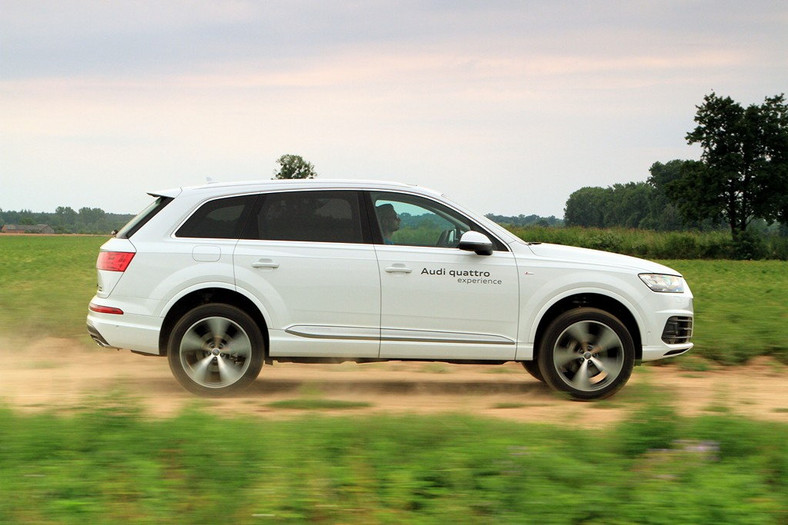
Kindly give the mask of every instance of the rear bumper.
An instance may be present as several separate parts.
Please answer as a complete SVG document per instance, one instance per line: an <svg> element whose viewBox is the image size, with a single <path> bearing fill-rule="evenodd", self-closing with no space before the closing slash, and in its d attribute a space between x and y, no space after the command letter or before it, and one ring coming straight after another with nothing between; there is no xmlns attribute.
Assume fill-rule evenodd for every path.
<svg viewBox="0 0 788 525"><path fill-rule="evenodd" d="M88 320L87 325L87 329L88 333L95 343L99 346L106 348L113 348L93 325Z"/></svg>
<svg viewBox="0 0 788 525"><path fill-rule="evenodd" d="M87 317L87 330L92 339L100 346L107 348L124 348L140 353L156 355L160 355L159 344L159 334L161 326L161 319L145 316L125 314L121 315L96 313L91 311Z"/></svg>

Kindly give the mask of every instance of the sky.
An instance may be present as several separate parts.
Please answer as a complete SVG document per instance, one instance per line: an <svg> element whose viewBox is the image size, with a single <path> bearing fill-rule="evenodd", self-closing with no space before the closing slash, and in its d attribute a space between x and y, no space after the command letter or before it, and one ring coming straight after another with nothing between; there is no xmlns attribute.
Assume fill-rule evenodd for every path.
<svg viewBox="0 0 788 525"><path fill-rule="evenodd" d="M220 181L271 179L281 154L298 154L313 164L320 178L393 180L430 187L480 213L561 216L568 196L579 188L647 180L652 163L699 158L700 151L686 142L697 107L711 91L748 106L788 90L788 2L755 0L503 1L210 0L94 1L0 0L0 209L53 212L57 206L94 207L117 213L138 213L149 201L148 191Z"/></svg>

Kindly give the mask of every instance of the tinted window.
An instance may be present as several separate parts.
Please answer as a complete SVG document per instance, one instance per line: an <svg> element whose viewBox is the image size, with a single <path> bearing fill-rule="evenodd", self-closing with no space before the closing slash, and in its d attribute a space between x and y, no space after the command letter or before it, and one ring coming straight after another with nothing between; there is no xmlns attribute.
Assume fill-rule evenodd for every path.
<svg viewBox="0 0 788 525"><path fill-rule="evenodd" d="M359 207L359 198L357 192L337 191L305 191L301 192L272 193L265 196L257 219L256 238L264 240L277 240L356 243L363 243L363 237Z"/></svg>
<svg viewBox="0 0 788 525"><path fill-rule="evenodd" d="M178 237L201 238L215 238L236 239L240 237L246 218L258 196L241 196L210 201L199 208L176 233Z"/></svg>

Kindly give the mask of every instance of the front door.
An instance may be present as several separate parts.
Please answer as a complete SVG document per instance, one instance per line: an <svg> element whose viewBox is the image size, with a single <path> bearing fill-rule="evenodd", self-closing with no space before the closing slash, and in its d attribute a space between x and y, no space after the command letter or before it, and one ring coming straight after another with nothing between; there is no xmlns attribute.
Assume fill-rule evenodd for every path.
<svg viewBox="0 0 788 525"><path fill-rule="evenodd" d="M492 255L479 255L456 248L464 231L480 229L460 213L432 200L419 196L395 193L372 193L371 197L380 231L376 248L381 285L381 358L510 360L515 357L519 301L519 290L516 265L513 255L501 242Z"/></svg>

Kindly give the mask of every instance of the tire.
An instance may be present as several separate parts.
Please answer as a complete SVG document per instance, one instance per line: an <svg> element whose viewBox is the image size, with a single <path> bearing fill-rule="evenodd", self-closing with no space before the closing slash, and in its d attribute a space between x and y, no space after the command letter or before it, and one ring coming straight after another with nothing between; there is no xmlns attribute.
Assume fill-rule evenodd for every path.
<svg viewBox="0 0 788 525"><path fill-rule="evenodd" d="M168 346L168 359L171 371L180 384L189 391L200 395L217 397L237 393L251 384L259 374L263 364L265 344L259 327L249 315L236 307L224 304L207 304L195 308L184 315L176 324L170 336Z"/></svg>
<svg viewBox="0 0 788 525"><path fill-rule="evenodd" d="M525 369L531 376L544 384L545 380L540 370L538 361L533 360L531 361L521 361L522 365Z"/></svg>
<svg viewBox="0 0 788 525"><path fill-rule="evenodd" d="M625 326L614 316L602 310L584 307L571 310L559 315L549 326L542 340L538 360L541 373L548 385L579 400L601 399L614 394L629 380L634 364L635 351L633 339Z"/></svg>

